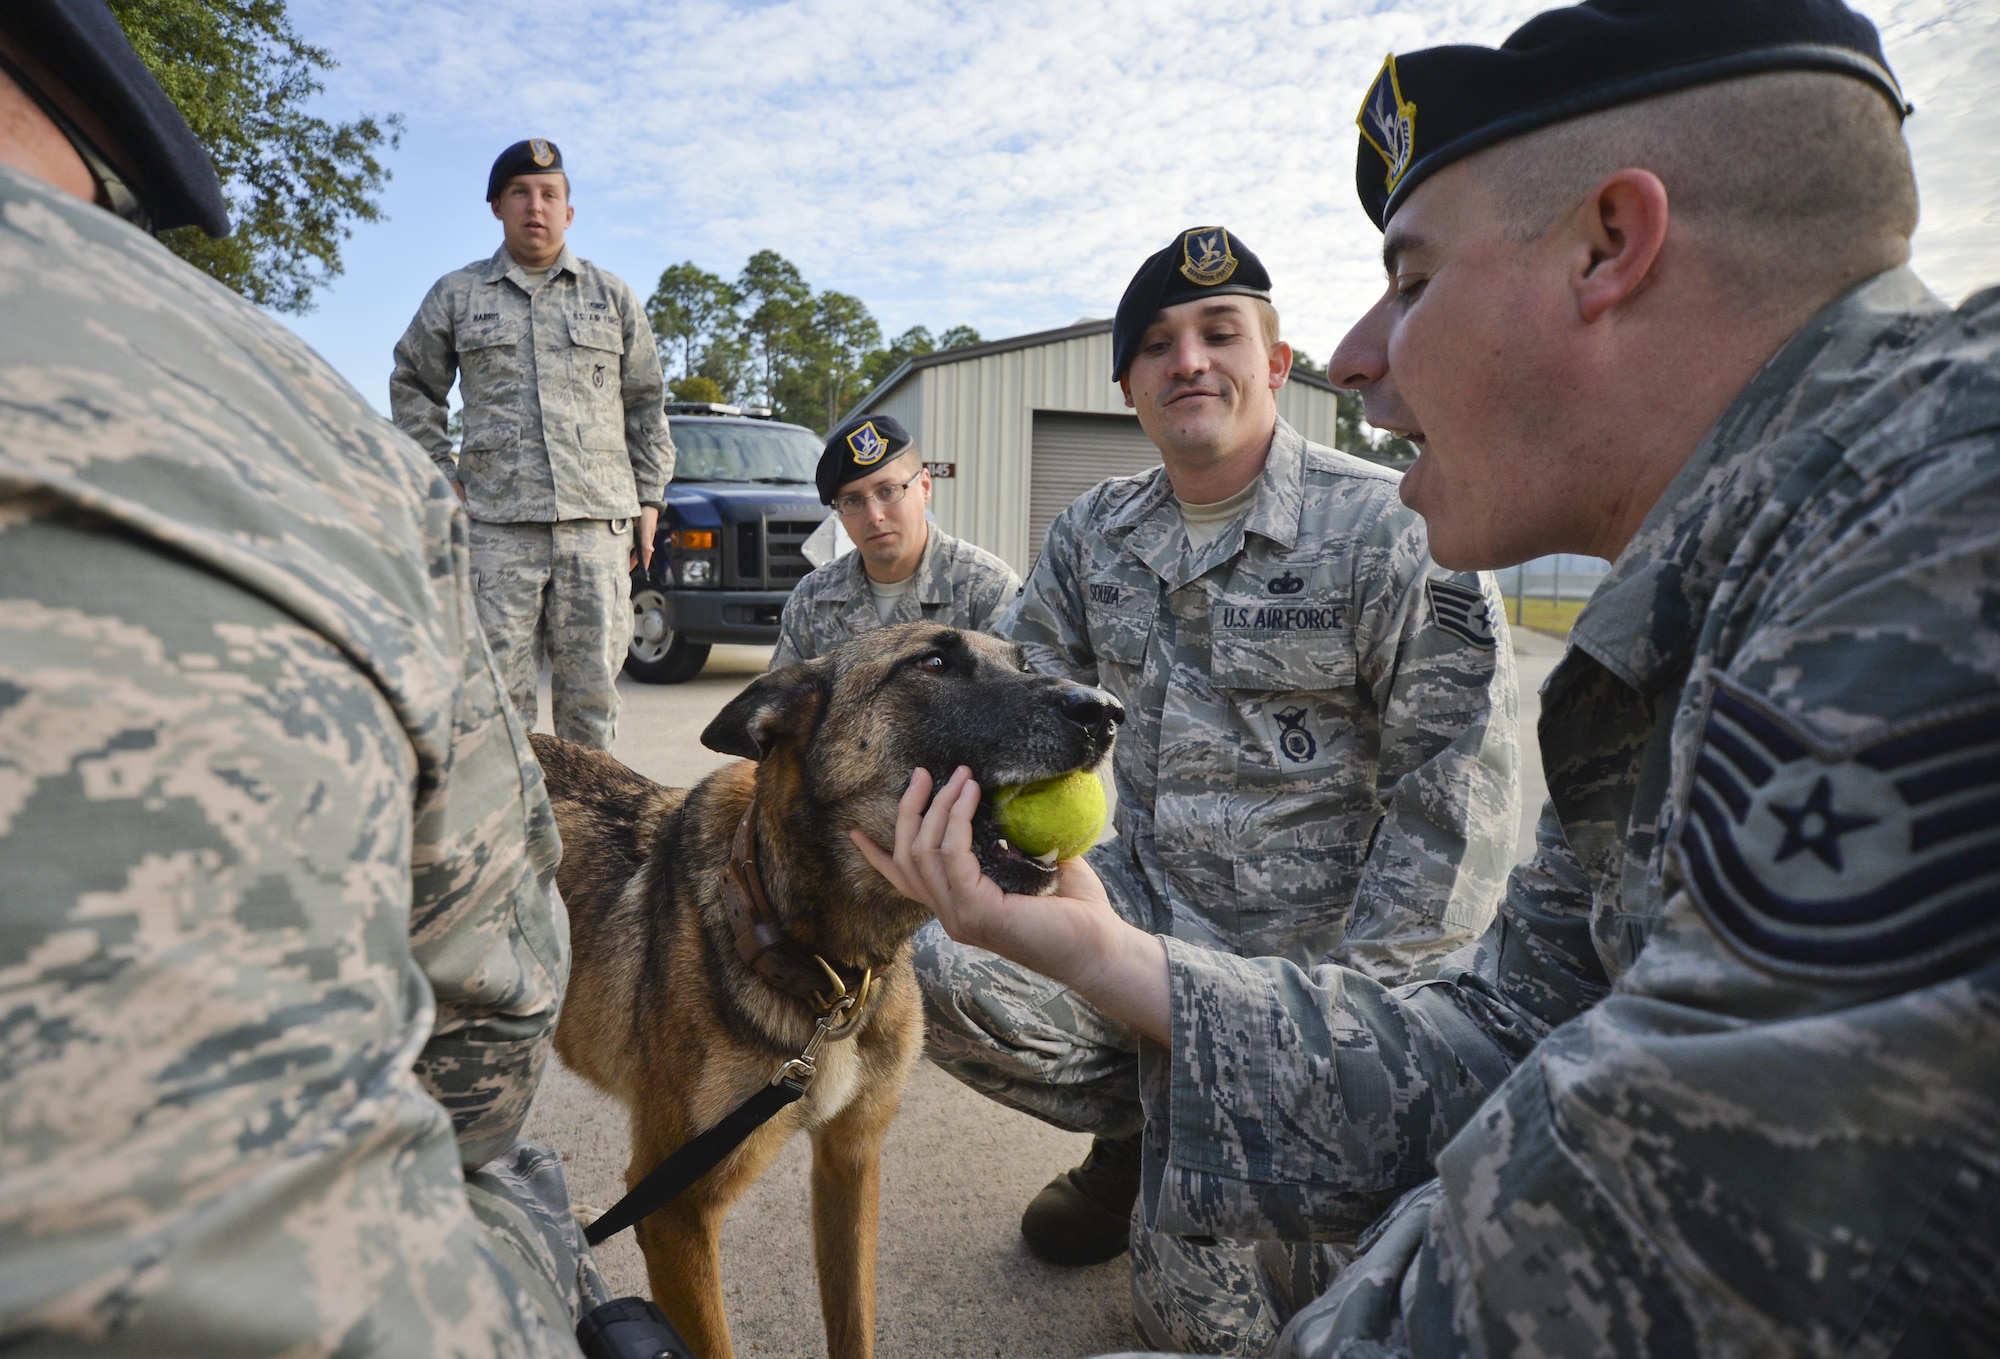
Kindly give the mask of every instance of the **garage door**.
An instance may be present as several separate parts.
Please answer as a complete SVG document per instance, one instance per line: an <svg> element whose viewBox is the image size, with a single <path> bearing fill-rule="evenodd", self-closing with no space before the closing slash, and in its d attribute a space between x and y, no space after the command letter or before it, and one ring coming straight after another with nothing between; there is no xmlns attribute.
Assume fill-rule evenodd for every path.
<svg viewBox="0 0 2000 1359"><path fill-rule="evenodd" d="M1132 416L1034 411L1032 427L1029 538L1030 565L1039 558L1050 522L1080 495L1107 478L1146 472L1160 465L1160 455Z"/></svg>

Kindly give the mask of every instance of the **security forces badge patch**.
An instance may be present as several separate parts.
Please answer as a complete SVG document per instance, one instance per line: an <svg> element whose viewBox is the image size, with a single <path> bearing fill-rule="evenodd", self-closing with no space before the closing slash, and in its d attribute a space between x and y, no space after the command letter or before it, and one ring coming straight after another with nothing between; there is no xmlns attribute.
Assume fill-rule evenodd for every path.
<svg viewBox="0 0 2000 1359"><path fill-rule="evenodd" d="M872 421L862 424L848 434L846 440L854 463L859 466L871 466L882 459L888 448L888 442L877 430Z"/></svg>
<svg viewBox="0 0 2000 1359"><path fill-rule="evenodd" d="M1184 233L1182 245L1183 259L1180 269L1182 275L1198 286L1215 286L1224 283L1235 273L1239 261L1232 251L1228 231L1220 226L1199 228Z"/></svg>
<svg viewBox="0 0 2000 1359"><path fill-rule="evenodd" d="M532 160L537 166L546 167L550 166L555 159L548 140L536 138L529 140L529 147Z"/></svg>
<svg viewBox="0 0 2000 1359"><path fill-rule="evenodd" d="M1426 584L1433 624L1477 647L1490 649L1496 646L1496 637L1488 602L1480 590L1433 577Z"/></svg>
<svg viewBox="0 0 2000 1359"><path fill-rule="evenodd" d="M1414 121L1417 106L1403 98L1392 53L1385 60L1355 119L1362 137L1383 159L1387 167L1385 192L1393 193L1412 162L1414 147Z"/></svg>
<svg viewBox="0 0 2000 1359"><path fill-rule="evenodd" d="M1960 710L1842 746L1827 745L1760 697L1723 680L1713 694L1676 847L1691 895L1720 934L1757 967L1782 975L1853 982L1924 972L2000 940L2000 706Z"/></svg>

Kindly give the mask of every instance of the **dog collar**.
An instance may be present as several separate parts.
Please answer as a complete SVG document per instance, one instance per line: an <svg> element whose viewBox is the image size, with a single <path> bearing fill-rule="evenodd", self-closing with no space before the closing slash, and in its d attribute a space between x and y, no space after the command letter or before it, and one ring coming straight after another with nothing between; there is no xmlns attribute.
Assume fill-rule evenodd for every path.
<svg viewBox="0 0 2000 1359"><path fill-rule="evenodd" d="M859 995L844 1030L849 1032L872 997L873 969L857 969L828 961L788 936L770 906L756 858L757 807L754 795L738 822L732 842L730 859L723 877L722 895L739 957L767 985L810 1004L821 1014L830 1012L849 994Z"/></svg>

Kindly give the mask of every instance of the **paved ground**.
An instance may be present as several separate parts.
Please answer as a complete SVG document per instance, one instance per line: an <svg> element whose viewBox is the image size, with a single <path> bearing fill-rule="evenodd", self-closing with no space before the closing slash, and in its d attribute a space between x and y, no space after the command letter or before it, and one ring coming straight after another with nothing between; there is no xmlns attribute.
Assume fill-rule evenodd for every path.
<svg viewBox="0 0 2000 1359"><path fill-rule="evenodd" d="M1081 1159L1089 1141L992 1104L921 1063L885 1147L878 1280L878 1354L885 1359L1071 1359L1134 1345L1124 1259L1086 1270L1056 1270L1033 1260L1020 1242L1016 1223L1023 1204L1051 1176ZM800 1356L825 1353L808 1234L808 1146L798 1139L737 1206L724 1232L724 1280L735 1347L740 1355ZM718 709L766 663L760 650L718 647L700 679L678 687L626 684L617 756L651 778L684 787L727 760L700 747L698 734ZM628 1148L623 1112L558 1066L546 1081L530 1118L529 1133L567 1152L574 1198L602 1208L621 1196ZM1539 709L1535 694L1562 645L1537 633L1518 636L1524 742L1523 852L1543 797L1541 766L1532 736ZM627 1232L599 1252L610 1282L621 1292L645 1295L644 1268Z"/></svg>

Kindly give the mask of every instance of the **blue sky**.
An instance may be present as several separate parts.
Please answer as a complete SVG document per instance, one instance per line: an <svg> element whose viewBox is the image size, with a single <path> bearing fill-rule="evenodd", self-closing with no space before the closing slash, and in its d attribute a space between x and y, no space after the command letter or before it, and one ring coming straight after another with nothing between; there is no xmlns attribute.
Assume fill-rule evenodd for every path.
<svg viewBox="0 0 2000 1359"><path fill-rule="evenodd" d="M323 106L330 115L400 112L407 121L379 224L359 226L346 248L346 270L307 317L285 319L384 410L391 347L434 278L495 248L500 235L481 198L492 157L519 137L549 136L562 146L574 185L573 246L648 294L662 267L686 259L728 276L765 246L788 256L814 285L861 296L887 332L970 323L991 339L1109 314L1135 265L1183 226L1223 221L1256 250L1271 270L1288 337L1321 360L1379 287L1378 236L1355 202L1353 112L1385 52L1456 41L1495 43L1544 4L1494 0L1240 0L1230 5L1163 0L778 0L730 5L706 0L602 0L589 6L498 0L291 0L297 30L336 56ZM1953 300L2000 278L2000 5L1972 0L1874 0L1864 4L1918 113L1907 124L1925 207L1914 262L1931 286Z"/></svg>

